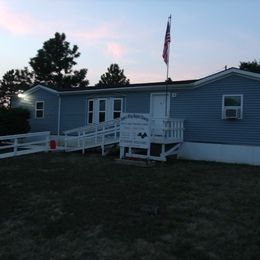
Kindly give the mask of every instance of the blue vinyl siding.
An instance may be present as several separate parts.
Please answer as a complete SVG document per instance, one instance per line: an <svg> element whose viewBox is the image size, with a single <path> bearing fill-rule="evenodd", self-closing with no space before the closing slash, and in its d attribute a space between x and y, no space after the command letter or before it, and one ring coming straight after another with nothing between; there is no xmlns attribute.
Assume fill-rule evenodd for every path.
<svg viewBox="0 0 260 260"><path fill-rule="evenodd" d="M58 124L57 126L58 112L58 97L56 94L40 89L33 93L26 95L26 99L23 99L17 98L15 106L21 106L28 109L30 112L30 120L31 132L49 131L53 134L57 134L57 130ZM35 116L35 102L37 101L44 101L44 118L36 119Z"/></svg>
<svg viewBox="0 0 260 260"><path fill-rule="evenodd" d="M150 93L148 92L139 92L135 93L128 93L126 99L126 112L129 113L150 113Z"/></svg>
<svg viewBox="0 0 260 260"><path fill-rule="evenodd" d="M61 132L65 130L69 130L70 129L79 127L84 126L86 125L87 109L87 99L85 95L67 95L65 96L61 96Z"/></svg>
<svg viewBox="0 0 260 260"><path fill-rule="evenodd" d="M260 145L260 81L236 74L232 74L225 77L195 88L179 89L171 90L172 93L176 93L175 97L171 96L170 109L170 116L173 118L179 118L184 119L184 141L210 143L234 144L247 145ZM123 111L130 113L150 113L150 102L151 94L158 91L134 91L129 88L129 92L120 92L120 87L117 92L113 93L99 94L87 94L87 92L80 94L61 94L61 111L60 130L62 131L86 125L87 121L87 99L100 98L119 97L123 99ZM59 95L43 89L38 89L30 94L26 100L19 99L17 106L22 106L28 108L31 112L31 116L30 123L32 132L43 131L50 131L54 134L57 134L58 120ZM238 94L243 95L243 120L222 120L222 99L223 95L233 95ZM35 101L44 101L44 119L35 119ZM157 92L162 93L163 89Z"/></svg>
<svg viewBox="0 0 260 260"><path fill-rule="evenodd" d="M184 141L202 142L252 145L260 145L260 82L239 76L230 76L228 77L191 90L182 90L176 91L176 97L171 99L171 115L175 118L183 118L185 121ZM222 120L222 95L227 95L230 94L243 94L243 120Z"/></svg>

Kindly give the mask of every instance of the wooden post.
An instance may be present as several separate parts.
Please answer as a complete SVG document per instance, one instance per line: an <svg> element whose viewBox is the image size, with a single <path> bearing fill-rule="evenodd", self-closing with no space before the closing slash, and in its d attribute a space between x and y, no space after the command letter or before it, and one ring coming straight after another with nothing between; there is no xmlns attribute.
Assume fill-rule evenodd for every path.
<svg viewBox="0 0 260 260"><path fill-rule="evenodd" d="M98 126L96 124L95 129L95 145L97 142L97 138Z"/></svg>
<svg viewBox="0 0 260 260"><path fill-rule="evenodd" d="M103 124L102 129L102 137L101 141L102 155L103 157L105 154L105 148L104 150L105 142L105 124Z"/></svg>
<svg viewBox="0 0 260 260"><path fill-rule="evenodd" d="M149 146L147 150L147 159L150 159L151 153L151 143L150 141Z"/></svg>
<svg viewBox="0 0 260 260"><path fill-rule="evenodd" d="M161 157L165 157L165 145L163 142L161 149L162 147L160 157L163 158Z"/></svg>
<svg viewBox="0 0 260 260"><path fill-rule="evenodd" d="M85 154L85 138L82 138L82 154ZM83 136L82 135L82 137L83 137Z"/></svg>
<svg viewBox="0 0 260 260"><path fill-rule="evenodd" d="M114 131L115 129L114 134L114 138L116 141L117 131L117 122L115 120L114 127Z"/></svg>
<svg viewBox="0 0 260 260"><path fill-rule="evenodd" d="M124 157L125 153L125 147L120 146L120 159L122 159Z"/></svg>
<svg viewBox="0 0 260 260"><path fill-rule="evenodd" d="M46 141L45 148L46 146L45 151L46 152L50 151L49 150L50 137L50 133L46 135Z"/></svg>
<svg viewBox="0 0 260 260"><path fill-rule="evenodd" d="M18 146L18 138L15 138L14 141L14 148L13 146L14 150L14 156L18 155L17 154Z"/></svg>

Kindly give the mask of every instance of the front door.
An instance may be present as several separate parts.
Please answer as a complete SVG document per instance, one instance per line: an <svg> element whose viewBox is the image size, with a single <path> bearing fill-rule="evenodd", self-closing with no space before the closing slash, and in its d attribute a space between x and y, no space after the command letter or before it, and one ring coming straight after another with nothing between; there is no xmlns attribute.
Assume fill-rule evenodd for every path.
<svg viewBox="0 0 260 260"><path fill-rule="evenodd" d="M162 128L163 130L163 122L164 118L168 117L169 113L170 104L170 100L169 95L166 95L166 93L154 93L152 94L151 95L151 107L150 112L151 110L152 128L152 134L154 135L161 136L163 133Z"/></svg>

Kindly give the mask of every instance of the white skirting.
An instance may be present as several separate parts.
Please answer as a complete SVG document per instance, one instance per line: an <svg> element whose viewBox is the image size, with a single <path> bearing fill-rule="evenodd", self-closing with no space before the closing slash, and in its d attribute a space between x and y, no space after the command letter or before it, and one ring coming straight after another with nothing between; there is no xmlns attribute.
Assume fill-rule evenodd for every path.
<svg viewBox="0 0 260 260"><path fill-rule="evenodd" d="M195 160L200 160L221 162L230 163L248 164L253 165L260 165L260 146L233 145L221 144L204 143L184 142L180 148L178 152L178 157L181 158Z"/></svg>

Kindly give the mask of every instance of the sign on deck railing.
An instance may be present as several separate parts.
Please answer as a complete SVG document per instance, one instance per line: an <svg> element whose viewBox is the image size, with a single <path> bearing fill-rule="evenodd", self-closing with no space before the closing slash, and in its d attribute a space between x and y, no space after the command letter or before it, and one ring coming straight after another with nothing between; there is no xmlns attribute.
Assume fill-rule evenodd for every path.
<svg viewBox="0 0 260 260"><path fill-rule="evenodd" d="M132 113L123 113L121 117L120 130L120 146L122 147L141 148L148 149L150 145L150 115L148 114Z"/></svg>

